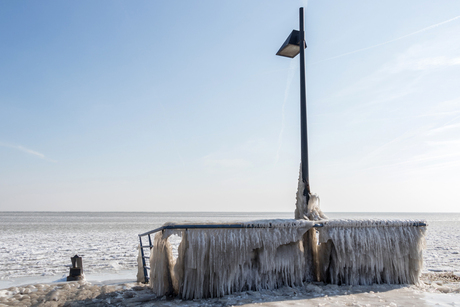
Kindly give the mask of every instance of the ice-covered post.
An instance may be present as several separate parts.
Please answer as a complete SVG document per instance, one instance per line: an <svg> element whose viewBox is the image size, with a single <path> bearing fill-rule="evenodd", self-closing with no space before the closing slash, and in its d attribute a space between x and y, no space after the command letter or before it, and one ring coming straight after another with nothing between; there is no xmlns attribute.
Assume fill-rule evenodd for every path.
<svg viewBox="0 0 460 307"><path fill-rule="evenodd" d="M299 31L293 30L287 39L276 54L278 55L293 58L300 53L300 102L301 124L301 168L302 180L304 187L303 195L306 197L306 201L307 205L310 197L309 172L308 165L308 153L307 130L307 112L306 103L305 70L305 50L306 46L304 30L304 9L302 6L299 10Z"/></svg>

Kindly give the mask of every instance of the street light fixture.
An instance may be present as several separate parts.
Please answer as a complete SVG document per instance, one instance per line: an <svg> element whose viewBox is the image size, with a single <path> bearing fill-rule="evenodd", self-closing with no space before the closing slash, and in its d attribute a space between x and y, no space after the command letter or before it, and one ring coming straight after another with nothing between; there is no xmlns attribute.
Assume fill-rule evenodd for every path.
<svg viewBox="0 0 460 307"><path fill-rule="evenodd" d="M293 58L299 54L300 52L299 37L300 39L300 31L296 30L292 30L291 34L288 37L284 43L276 54L277 55L286 57ZM306 45L304 45L304 48L306 48Z"/></svg>
<svg viewBox="0 0 460 307"><path fill-rule="evenodd" d="M308 153L307 130L307 116L306 99L305 76L305 50L306 46L304 30L304 9L302 6L299 10L299 31L293 30L277 53L277 55L286 57L293 58L300 53L300 102L301 124L301 162L302 180L304 184L304 188L303 195L306 196L308 204L310 193L309 179L308 162Z"/></svg>

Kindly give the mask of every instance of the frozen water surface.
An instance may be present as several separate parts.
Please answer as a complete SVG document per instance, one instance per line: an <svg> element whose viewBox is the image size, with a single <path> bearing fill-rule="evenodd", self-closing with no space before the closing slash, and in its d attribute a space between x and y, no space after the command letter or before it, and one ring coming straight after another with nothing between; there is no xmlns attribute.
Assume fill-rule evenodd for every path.
<svg viewBox="0 0 460 307"><path fill-rule="evenodd" d="M57 282L67 275L71 257L76 253L84 255L83 261L86 275L93 285L99 284L99 288L90 286L79 286L87 292L93 289L98 294L108 279L119 285L123 279L135 281L138 238L137 234L156 228L168 221L181 222L214 222L247 221L256 219L293 218L293 213L182 213L80 212L1 212L0 217L0 289L4 289L19 285L56 282L49 289L59 288ZM432 283L425 284L425 288L393 288L387 285L364 287L353 287L350 291L346 287L330 288L330 286L312 284L300 289L285 287L276 291L247 292L218 299L193 301L168 301L156 300L154 305L213 306L223 306L235 304L258 304L262 302L266 306L294 306L298 305L333 306L460 306L460 300L457 291L458 285L447 283ZM427 248L424 253L424 272L435 272L452 271L460 274L460 214L456 213L326 213L330 219L350 218L357 219L402 219L427 220ZM128 295L120 292L118 298L131 295L130 286L113 286ZM0 300L16 295L4 290L0 290ZM170 242L177 246L180 242L180 238L176 238ZM152 295L135 290L136 295ZM446 294L439 294L444 291L450 291ZM18 287L17 291L27 288Z"/></svg>
<svg viewBox="0 0 460 307"><path fill-rule="evenodd" d="M242 221L277 217L292 218L292 213L209 213L203 212L193 213L99 212L2 212L0 216L0 289L26 281L28 277L46 282L58 280L69 273L70 257L76 254L83 255L83 264L86 277L94 275L111 274L128 270L132 271L132 279L136 279L138 234L159 227L167 221L184 222L221 222L237 220ZM178 245L180 240L172 240Z"/></svg>

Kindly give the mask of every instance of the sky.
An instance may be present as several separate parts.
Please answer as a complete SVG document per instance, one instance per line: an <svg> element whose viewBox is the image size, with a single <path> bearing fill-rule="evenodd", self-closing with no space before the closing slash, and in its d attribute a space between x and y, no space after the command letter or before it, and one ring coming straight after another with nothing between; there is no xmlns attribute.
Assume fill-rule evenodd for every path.
<svg viewBox="0 0 460 307"><path fill-rule="evenodd" d="M460 212L460 1L342 1L334 0L286 1L46 1L0 1L0 211L209 211L294 212L300 159L299 58L290 59L274 55L292 30L298 28L298 7L305 6L308 131L311 192L319 195L323 212Z"/></svg>

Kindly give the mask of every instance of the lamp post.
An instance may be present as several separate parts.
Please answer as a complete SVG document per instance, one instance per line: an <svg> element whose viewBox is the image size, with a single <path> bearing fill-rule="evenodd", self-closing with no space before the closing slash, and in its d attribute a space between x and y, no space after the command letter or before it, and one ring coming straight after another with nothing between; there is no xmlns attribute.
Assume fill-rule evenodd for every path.
<svg viewBox="0 0 460 307"><path fill-rule="evenodd" d="M300 53L300 102L301 124L301 162L302 180L305 187L303 193L303 195L307 197L307 204L310 194L309 178L308 157L307 126L306 90L305 83L305 52L306 46L304 30L304 9L302 6L299 10L299 30L293 30L279 50L276 55L293 58Z"/></svg>

